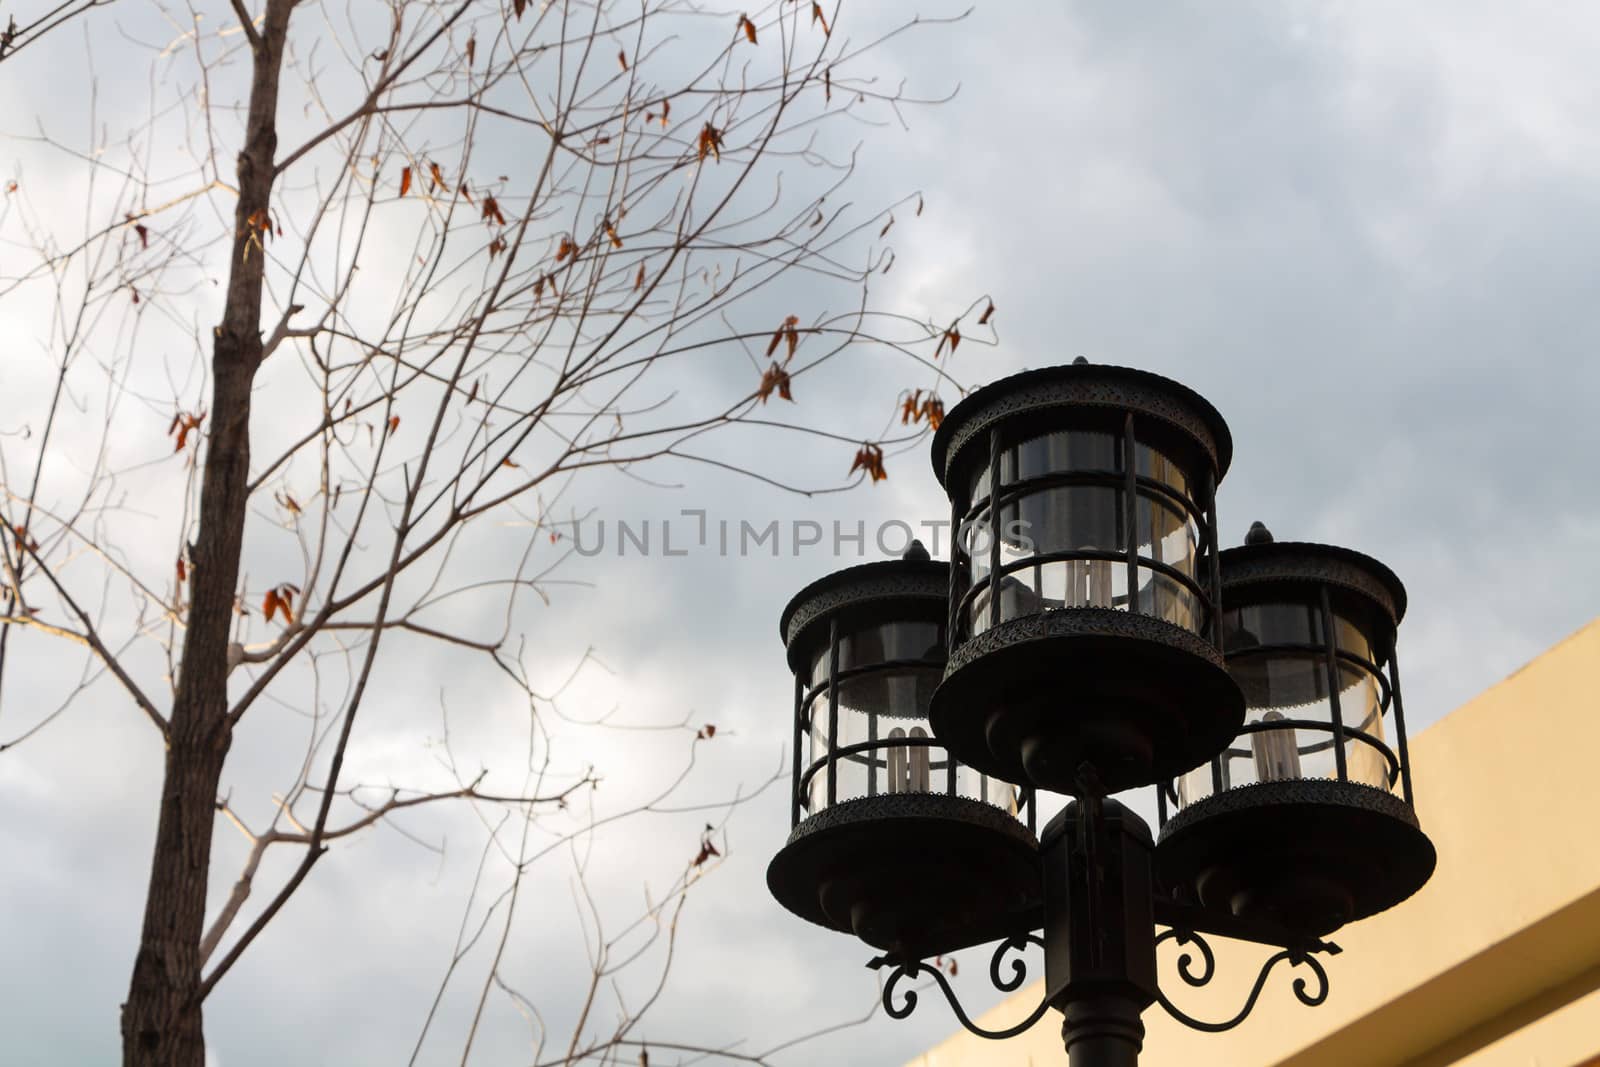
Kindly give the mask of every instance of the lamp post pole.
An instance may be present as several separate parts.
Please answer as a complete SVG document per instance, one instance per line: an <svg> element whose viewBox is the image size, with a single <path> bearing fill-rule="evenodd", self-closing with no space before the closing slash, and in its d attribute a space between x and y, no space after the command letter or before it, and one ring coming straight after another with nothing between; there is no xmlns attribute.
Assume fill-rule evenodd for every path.
<svg viewBox="0 0 1600 1067"><path fill-rule="evenodd" d="M1063 1014L1063 1039L1072 1067L1136 1067L1143 1040L1142 1014L1157 998L1151 856L1153 841L1148 826L1126 806L1091 793L1071 804L1045 827L1041 842L1045 880L1045 964L1047 1000Z"/></svg>

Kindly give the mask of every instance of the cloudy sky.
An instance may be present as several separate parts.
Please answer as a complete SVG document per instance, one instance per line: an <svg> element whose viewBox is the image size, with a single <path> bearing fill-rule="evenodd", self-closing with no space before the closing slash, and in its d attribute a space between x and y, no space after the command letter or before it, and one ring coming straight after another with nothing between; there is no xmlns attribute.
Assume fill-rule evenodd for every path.
<svg viewBox="0 0 1600 1067"><path fill-rule="evenodd" d="M996 346L963 345L949 369L966 386L1082 355L1171 375L1209 397L1231 424L1236 460L1218 495L1225 544L1261 518L1282 538L1343 543L1385 560L1408 585L1411 607L1401 635L1410 724L1420 730L1595 616L1600 576L1600 422L1600 68L1600 13L1579 4L1426 3L1045 4L982 0L964 22L890 40L879 67L948 103L907 112L908 127L865 130L853 199L876 204L921 191L927 208L889 235L897 265L876 290L880 303L941 323L982 293L995 300ZM760 786L785 760L790 692L775 624L795 588L858 557L838 558L826 542L798 553L653 555L569 557L530 631L542 683L554 684L591 648L596 658L561 700L574 718L690 728L647 732L568 727L565 769L594 761L606 777L595 811L621 810L677 773L697 724L718 725L676 807ZM15 1063L109 1062L137 933L161 764L153 734L123 706L91 700L0 761L0 1029ZM451 956L484 841L474 812L432 812L341 844L206 1006L215 1063L405 1063ZM763 1051L802 1033L864 1016L877 994L865 950L789 917L767 896L763 869L789 829L781 783L738 811L727 825L728 856L695 889L681 919L671 981L639 1037ZM889 456L887 482L811 499L696 466L660 472L658 487L604 473L573 487L573 506L605 521L693 523L680 510L703 509L711 521L921 522L945 511L922 446ZM452 743L482 762L527 746L525 708L421 645L387 662L382 693L390 713L362 726L353 777L382 784L436 771L442 706L450 708ZM556 852L522 896L505 967L557 1036L575 1019L587 971L573 856ZM619 924L695 853L702 814L634 817L595 837L582 857L598 908ZM955 1024L928 999L911 1021L875 1019L774 1057L784 1064L898 1065ZM0 66L8 134L26 134L72 81L60 72L82 39L52 54L44 44ZM296 750L285 719L264 714L246 723L227 785L263 808ZM416 1062L457 1063L487 958L478 950ZM529 1029L507 996L494 996L472 1062L526 1062ZM818 485L837 480L850 454L811 447L783 458ZM796 402L867 411L886 394L842 383L805 393ZM245 850L220 821L215 877L231 881ZM883 10L842 14L839 31L868 36L892 17ZM875 389L928 383L870 362L858 373ZM28 719L9 674L0 739ZM632 1004L648 989L651 955L624 993ZM987 1005L976 965L957 987ZM31 143L12 137L0 151L33 161ZM25 420L0 400L1 430Z"/></svg>

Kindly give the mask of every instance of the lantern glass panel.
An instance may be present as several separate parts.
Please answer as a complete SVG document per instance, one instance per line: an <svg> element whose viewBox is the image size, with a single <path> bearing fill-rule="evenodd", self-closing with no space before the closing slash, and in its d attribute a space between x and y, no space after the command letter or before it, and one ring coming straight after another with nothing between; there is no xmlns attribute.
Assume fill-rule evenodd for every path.
<svg viewBox="0 0 1600 1067"><path fill-rule="evenodd" d="M1155 448L1141 442L1136 444L1136 471L1139 475L1149 477L1165 485L1186 497L1190 496L1188 479L1182 468L1168 456Z"/></svg>
<svg viewBox="0 0 1600 1067"><path fill-rule="evenodd" d="M1118 473L1122 470L1120 435L1094 431L1058 431L1037 436L1001 451L1001 479L1004 486L1011 486L1020 481L1046 477L1065 472L1089 472ZM983 464L975 473L971 486L971 499L977 501L989 496L989 468Z"/></svg>
<svg viewBox="0 0 1600 1067"><path fill-rule="evenodd" d="M1179 804L1186 805L1222 789L1259 782L1297 778L1339 778L1325 641L1320 605L1269 602L1227 610L1224 629L1229 672L1240 685L1247 700L1247 724L1300 721L1327 725L1322 728L1284 726L1240 734L1213 764L1205 764L1178 779ZM1394 792L1392 751L1387 746L1382 715L1388 710L1387 690L1378 678L1371 636L1357 621L1334 612L1333 627L1338 656L1335 673L1345 740L1345 780Z"/></svg>
<svg viewBox="0 0 1600 1067"><path fill-rule="evenodd" d="M972 474L970 498L978 505L962 540L972 590L963 621L963 636L980 634L994 623L1059 608L1129 609L1127 506L1121 434L1096 431L1061 431L1043 434L1002 450L1000 458L1001 499L996 523L990 496L990 468L983 464ZM1199 597L1185 581L1148 564L1161 563L1198 585L1201 533L1187 475L1169 456L1145 443L1135 442L1135 471L1177 493L1177 499L1147 487L1139 490L1135 512L1138 590L1132 608L1199 633L1205 621ZM991 531L1000 535L999 612L991 610ZM1085 558L1028 561L1041 555L1091 553Z"/></svg>
<svg viewBox="0 0 1600 1067"><path fill-rule="evenodd" d="M830 708L828 687L831 669L826 649L813 658L810 673L815 695L809 709L810 766L817 768L807 788L807 812L813 815L828 807L830 773L834 776L834 803L894 793L937 793L985 801L1013 814L1018 810L1015 788L953 761L943 747L933 744L926 711L943 672L943 627L933 622L897 622L859 628L840 635L838 649L837 761L828 767ZM842 751L856 745L868 746L853 752Z"/></svg>
<svg viewBox="0 0 1600 1067"><path fill-rule="evenodd" d="M1199 526L1169 500L1141 493L1138 506L1139 554L1141 558L1169 566L1191 580L1198 580L1197 563L1199 548ZM1141 565L1139 572L1140 588L1138 610L1191 630L1198 631L1202 614L1199 600L1191 588L1169 575L1153 568Z"/></svg>

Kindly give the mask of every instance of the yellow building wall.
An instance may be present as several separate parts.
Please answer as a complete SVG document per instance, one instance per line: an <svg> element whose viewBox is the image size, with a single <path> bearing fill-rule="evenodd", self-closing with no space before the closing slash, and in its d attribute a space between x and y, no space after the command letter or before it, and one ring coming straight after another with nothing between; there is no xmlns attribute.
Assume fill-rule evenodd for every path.
<svg viewBox="0 0 1600 1067"><path fill-rule="evenodd" d="M1600 639L1598 619L1411 740L1418 818L1438 849L1439 865L1430 883L1407 903L1333 934L1344 953L1322 958L1330 978L1331 994L1321 1007L1305 1008L1291 992L1292 973L1278 965L1250 1018L1235 1030L1217 1035L1191 1032L1154 1005L1144 1016L1147 1033L1142 1063L1155 1067L1438 1067L1456 1063L1478 1067L1600 1067ZM1160 971L1166 996L1195 1017L1224 1019L1236 1012L1269 949L1213 938L1218 976L1206 989L1189 989L1175 973L1176 948L1164 945ZM1058 1014L1051 1012L1031 1032L1006 1042L988 1042L961 1031L905 1067L1042 1067L1063 1063ZM1039 1001L1043 987L1036 982L979 1019L991 1029L1011 1025Z"/></svg>

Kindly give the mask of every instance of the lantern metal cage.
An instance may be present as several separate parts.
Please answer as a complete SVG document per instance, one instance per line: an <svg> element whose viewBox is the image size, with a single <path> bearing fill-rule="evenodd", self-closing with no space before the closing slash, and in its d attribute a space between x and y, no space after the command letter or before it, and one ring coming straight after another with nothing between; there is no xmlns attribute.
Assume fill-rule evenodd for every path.
<svg viewBox="0 0 1600 1067"><path fill-rule="evenodd" d="M934 733L959 759L999 778L1081 796L1080 774L1088 764L1106 792L1146 785L1186 772L1223 747L1243 723L1244 699L1223 665L1214 493L1231 459L1231 436L1220 414L1196 392L1156 374L1080 361L1005 378L970 395L947 414L933 439L933 469L950 498L953 538L949 615L950 657L930 710Z"/></svg>
<svg viewBox="0 0 1600 1067"><path fill-rule="evenodd" d="M1415 814L1395 640L1406 603L1404 587L1388 567L1356 551L1316 544L1276 542L1258 522L1243 546L1220 553L1227 665L1247 700L1246 724L1208 763L1157 789L1161 827L1156 866L1165 885L1206 909L1277 926L1288 936L1319 936L1397 904L1417 891L1432 873L1437 857Z"/></svg>
<svg viewBox="0 0 1600 1067"><path fill-rule="evenodd" d="M894 958L914 960L989 941L1036 924L1042 886L1031 792L965 765L934 740L928 725L928 705L945 663L945 624L950 566L933 560L915 541L905 558L848 568L809 585L792 599L779 622L795 684L790 838L768 867L768 886L783 906L814 923L853 934Z"/></svg>

